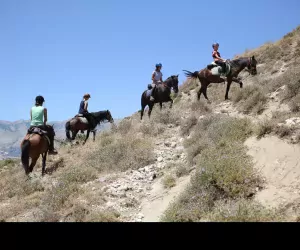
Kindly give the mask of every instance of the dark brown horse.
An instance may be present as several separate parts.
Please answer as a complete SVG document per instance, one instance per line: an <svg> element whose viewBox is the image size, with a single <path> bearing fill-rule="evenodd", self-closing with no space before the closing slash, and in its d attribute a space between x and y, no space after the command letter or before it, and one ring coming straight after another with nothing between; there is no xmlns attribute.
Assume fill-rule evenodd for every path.
<svg viewBox="0 0 300 250"><path fill-rule="evenodd" d="M41 135L33 133L31 134L27 134L21 143L21 161L26 175L27 175L32 172L35 165L41 154L42 156L42 175L45 175L46 160L50 142L48 137L44 135ZM31 158L31 163L29 166L29 158ZM51 125L46 125L49 126Z"/></svg>
<svg viewBox="0 0 300 250"><path fill-rule="evenodd" d="M249 57L244 57L234 60L229 61L227 62L230 66L230 70L228 74L227 75L227 86L226 90L225 99L226 101L228 99L228 95L232 81L239 83L241 88L243 87L243 83L239 80L237 78L238 74L244 69L247 68L251 75L256 75L257 73L256 67L257 63L257 62L253 55L252 57L248 58ZM225 80L218 75L213 75L210 69L206 68L203 69L199 71L192 72L184 70L186 73L184 74L188 77L194 78L194 79L198 78L200 80L201 86L197 94L198 100L200 100L200 97L203 92L204 97L209 101L209 100L207 96L207 88L210 83L221 83Z"/></svg>
<svg viewBox="0 0 300 250"><path fill-rule="evenodd" d="M77 134L80 130L83 131L87 130L87 134L83 144L85 144L88 138L91 131L88 123L86 118L82 117L75 116L75 117L66 122L65 126L66 130L66 137L70 140L74 140ZM98 124L103 121L106 120L113 124L114 120L109 110L105 110L107 111L91 112L95 120L95 123ZM96 130L93 131L93 141L95 141L96 131ZM70 131L72 131L72 138L70 135Z"/></svg>
<svg viewBox="0 0 300 250"><path fill-rule="evenodd" d="M162 83L156 86L153 91L153 96L156 100L154 102L150 101L150 95L151 94L147 95L147 91L151 91L152 90L147 90L142 93L141 100L141 120L142 120L144 112L145 107L148 105L149 108L148 113L149 118L150 118L153 107L155 103L160 103L160 109L162 109L162 103L165 102L170 102L170 108L172 108L173 101L170 96L172 87L174 91L174 92L178 94L178 75L173 75L168 78Z"/></svg>

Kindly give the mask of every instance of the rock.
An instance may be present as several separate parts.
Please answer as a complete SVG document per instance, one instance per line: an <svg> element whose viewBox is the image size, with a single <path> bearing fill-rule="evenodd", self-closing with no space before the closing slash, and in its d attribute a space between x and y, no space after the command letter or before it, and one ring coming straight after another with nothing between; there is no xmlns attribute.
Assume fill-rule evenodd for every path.
<svg viewBox="0 0 300 250"><path fill-rule="evenodd" d="M145 169L143 168L139 168L138 171L141 172L145 171Z"/></svg>
<svg viewBox="0 0 300 250"><path fill-rule="evenodd" d="M97 189L94 187L92 187L92 191L95 191Z"/></svg>
<svg viewBox="0 0 300 250"><path fill-rule="evenodd" d="M168 147L172 146L170 145L172 144L168 141L164 142L164 145Z"/></svg>
<svg viewBox="0 0 300 250"><path fill-rule="evenodd" d="M106 178L104 177L102 177L98 179L100 183L101 182L105 182L106 180Z"/></svg>
<svg viewBox="0 0 300 250"><path fill-rule="evenodd" d="M163 160L163 158L161 156L157 158L158 163L159 162L162 162Z"/></svg>
<svg viewBox="0 0 300 250"><path fill-rule="evenodd" d="M154 173L149 179L149 181L153 181L157 176L156 177L156 173Z"/></svg>
<svg viewBox="0 0 300 250"><path fill-rule="evenodd" d="M172 148L175 148L177 146L176 142L172 142L171 145Z"/></svg>
<svg viewBox="0 0 300 250"><path fill-rule="evenodd" d="M138 219L143 219L144 217L145 216L141 213L140 212L137 216Z"/></svg>

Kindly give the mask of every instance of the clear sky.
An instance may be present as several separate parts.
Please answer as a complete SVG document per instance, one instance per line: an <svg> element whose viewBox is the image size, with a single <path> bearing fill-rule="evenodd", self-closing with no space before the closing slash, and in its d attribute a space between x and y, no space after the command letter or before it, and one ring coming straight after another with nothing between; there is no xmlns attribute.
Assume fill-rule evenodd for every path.
<svg viewBox="0 0 300 250"><path fill-rule="evenodd" d="M89 105L89 112L110 109L115 119L127 116L140 109L140 95L151 81L151 74L156 63L162 62L164 79L173 74L179 74L180 85L185 79L182 70L198 70L211 62L211 44L215 41L220 43L220 52L222 57L231 58L247 49L255 48L268 41L276 41L300 24L300 0L294 0L221 0L208 1L203 0L34 0L0 0L0 94L0 120L10 120L29 119L29 111L36 95L40 94L45 97L49 115L48 120L67 120L76 114L83 94L87 92L91 94Z"/></svg>

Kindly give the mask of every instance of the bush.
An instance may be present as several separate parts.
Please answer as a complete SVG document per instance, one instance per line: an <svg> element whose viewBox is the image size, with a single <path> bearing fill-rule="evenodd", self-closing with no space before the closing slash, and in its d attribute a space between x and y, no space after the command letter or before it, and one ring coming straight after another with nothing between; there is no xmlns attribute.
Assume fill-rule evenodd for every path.
<svg viewBox="0 0 300 250"><path fill-rule="evenodd" d="M242 90L236 92L233 98L233 102L239 105L238 109L243 112L245 113L249 113L251 112L256 114L260 114L264 109L266 102L267 102L267 98L263 92L262 88L258 87L254 85L249 85L251 86L247 86Z"/></svg>
<svg viewBox="0 0 300 250"><path fill-rule="evenodd" d="M164 188L171 188L175 186L176 185L176 181L174 177L171 175L166 175L163 179L162 181L163 183Z"/></svg>
<svg viewBox="0 0 300 250"><path fill-rule="evenodd" d="M258 139L262 138L264 135L269 134L271 133L274 127L274 125L272 121L270 120L265 120L261 122L260 122L257 127L256 130L256 134Z"/></svg>
<svg viewBox="0 0 300 250"><path fill-rule="evenodd" d="M185 141L185 147L187 148L189 160L193 159L193 163L197 164L196 173L191 177L191 182L187 189L168 208L161 219L163 221L206 221L213 218L213 214L216 218L216 211L218 203L224 201L233 201L241 199L246 199L254 194L256 188L261 182L260 178L253 168L253 163L244 146L243 142L252 134L251 123L248 119L237 119L221 115L211 115L200 120L191 133L191 138ZM240 217L241 220L247 220L246 215L242 215L246 218Z"/></svg>
<svg viewBox="0 0 300 250"><path fill-rule="evenodd" d="M128 134L121 137L117 135L111 135L110 143L107 143L104 148L100 145L92 152L85 158L86 166L90 166L95 168L100 171L125 171L130 168L133 169L137 169L141 167L150 164L155 160L153 152L153 148L152 143L149 138L140 138L135 135Z"/></svg>

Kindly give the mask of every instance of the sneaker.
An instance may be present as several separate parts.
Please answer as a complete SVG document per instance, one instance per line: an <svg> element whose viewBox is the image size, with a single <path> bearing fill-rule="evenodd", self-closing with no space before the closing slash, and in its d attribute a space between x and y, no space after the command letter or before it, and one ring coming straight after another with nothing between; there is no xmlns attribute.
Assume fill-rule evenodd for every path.
<svg viewBox="0 0 300 250"><path fill-rule="evenodd" d="M54 149L53 150L49 150L48 153L50 155L55 155L59 153Z"/></svg>

